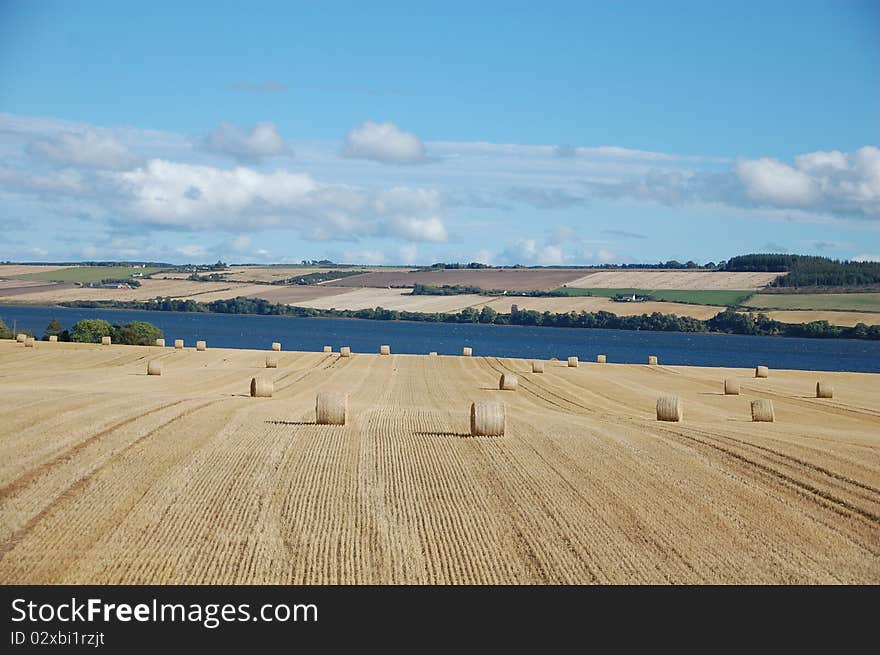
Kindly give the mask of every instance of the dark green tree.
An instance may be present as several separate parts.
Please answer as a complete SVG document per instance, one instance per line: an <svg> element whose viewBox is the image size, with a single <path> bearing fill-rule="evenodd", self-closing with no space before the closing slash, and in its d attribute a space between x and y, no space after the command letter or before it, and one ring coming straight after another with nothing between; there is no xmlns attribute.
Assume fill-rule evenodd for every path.
<svg viewBox="0 0 880 655"><path fill-rule="evenodd" d="M107 336L111 336L112 332L111 326L107 321L99 319L83 319L74 324L71 331L71 341L86 343L100 343L102 337Z"/></svg>
<svg viewBox="0 0 880 655"><path fill-rule="evenodd" d="M57 336L61 341L61 336L64 332L64 330L57 318L53 317L47 326L45 330L44 334L42 338L43 341L48 341L50 336Z"/></svg>

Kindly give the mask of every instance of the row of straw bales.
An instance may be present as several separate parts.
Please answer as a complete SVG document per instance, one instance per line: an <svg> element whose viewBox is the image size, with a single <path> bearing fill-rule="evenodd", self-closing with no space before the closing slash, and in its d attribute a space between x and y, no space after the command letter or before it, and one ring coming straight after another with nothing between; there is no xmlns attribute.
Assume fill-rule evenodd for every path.
<svg viewBox="0 0 880 655"><path fill-rule="evenodd" d="M656 418L659 421L672 422L681 422L683 419L683 402L679 396L670 394L664 394L657 399L656 406ZM775 414L772 401L767 399L759 399L751 401L751 416L753 422L775 422Z"/></svg>

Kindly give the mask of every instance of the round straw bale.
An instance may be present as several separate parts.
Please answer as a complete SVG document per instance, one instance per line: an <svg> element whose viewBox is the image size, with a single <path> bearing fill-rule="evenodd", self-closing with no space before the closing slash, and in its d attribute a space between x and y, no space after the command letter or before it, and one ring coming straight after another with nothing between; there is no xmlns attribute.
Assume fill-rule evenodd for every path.
<svg viewBox="0 0 880 655"><path fill-rule="evenodd" d="M101 342L102 345L111 345L112 341L112 340L110 336L103 336Z"/></svg>
<svg viewBox="0 0 880 655"><path fill-rule="evenodd" d="M659 397L656 404L656 415L658 421L663 421L678 422L682 420L683 414L682 402L678 396L669 394Z"/></svg>
<svg viewBox="0 0 880 655"><path fill-rule="evenodd" d="M504 436L506 425L506 418L505 405L501 402L482 401L472 402L470 418L472 436Z"/></svg>
<svg viewBox="0 0 880 655"><path fill-rule="evenodd" d="M544 361L532 361L532 373L544 373Z"/></svg>
<svg viewBox="0 0 880 655"><path fill-rule="evenodd" d="M278 360L277 356L271 355L267 355L266 359L265 368L277 368L278 364Z"/></svg>
<svg viewBox="0 0 880 655"><path fill-rule="evenodd" d="M774 422L775 416L772 401L767 399L759 399L751 402L751 406L752 422Z"/></svg>
<svg viewBox="0 0 880 655"><path fill-rule="evenodd" d="M755 368L755 378L768 378L769 370L767 366L760 365Z"/></svg>
<svg viewBox="0 0 880 655"><path fill-rule="evenodd" d="M280 351L282 350L281 343L279 342L273 342L271 345L271 349L274 351Z"/></svg>
<svg viewBox="0 0 880 655"><path fill-rule="evenodd" d="M579 367L579 361L578 357L577 357L571 356L573 357L568 357L567 363L568 367Z"/></svg>
<svg viewBox="0 0 880 655"><path fill-rule="evenodd" d="M431 351L429 354L429 356L436 356L439 354L435 351Z"/></svg>
<svg viewBox="0 0 880 655"><path fill-rule="evenodd" d="M351 356L351 352L350 347L346 346L342 347L341 347L339 352L340 356L340 357L344 357L346 358Z"/></svg>
<svg viewBox="0 0 880 655"><path fill-rule="evenodd" d="M180 339L176 339L174 342L174 348L177 349L183 349L184 347L184 340Z"/></svg>
<svg viewBox="0 0 880 655"><path fill-rule="evenodd" d="M148 376L161 376L163 369L163 365L161 360L152 360L148 362L147 373Z"/></svg>
<svg viewBox="0 0 880 655"><path fill-rule="evenodd" d="M260 377L255 377L251 379L250 390L250 395L253 397L272 397L274 389L274 384L272 380Z"/></svg>
<svg viewBox="0 0 880 655"><path fill-rule="evenodd" d="M161 347L165 347L166 343L164 338L157 338L155 341L155 346Z"/></svg>
<svg viewBox="0 0 880 655"><path fill-rule="evenodd" d="M58 341L58 336L56 335L50 335L48 339L49 342L53 342L53 343Z"/></svg>
<svg viewBox="0 0 880 655"><path fill-rule="evenodd" d="M25 343L26 339L28 338L26 334L22 333L18 333L16 337L16 341L19 343Z"/></svg>
<svg viewBox="0 0 880 655"><path fill-rule="evenodd" d="M724 395L740 395L740 384L739 380L732 378L728 378L724 380Z"/></svg>
<svg viewBox="0 0 880 655"><path fill-rule="evenodd" d="M658 357L654 355L650 355L648 358L648 365L657 365L658 363Z"/></svg>
<svg viewBox="0 0 880 655"><path fill-rule="evenodd" d="M462 353L463 356L467 357L471 357L472 355L472 348L470 347L464 347Z"/></svg>
<svg viewBox="0 0 880 655"><path fill-rule="evenodd" d="M381 345L380 348L380 355L390 355L391 353L390 345Z"/></svg>
<svg viewBox="0 0 880 655"><path fill-rule="evenodd" d="M558 358L554 357L551 357L549 361L551 362L555 362L559 361Z"/></svg>
<svg viewBox="0 0 880 655"><path fill-rule="evenodd" d="M24 343L25 347L27 347L34 348L36 343L35 338L33 337L27 337Z"/></svg>
<svg viewBox="0 0 880 655"><path fill-rule="evenodd" d="M196 342L196 350L199 351L205 351L206 349L206 343L204 340L200 340Z"/></svg>
<svg viewBox="0 0 880 655"><path fill-rule="evenodd" d="M830 383L819 381L816 385L816 398L833 398L834 388Z"/></svg>
<svg viewBox="0 0 880 655"><path fill-rule="evenodd" d="M598 354L600 355L597 355L597 363L602 363L602 364L606 363L606 355L602 354Z"/></svg>
<svg viewBox="0 0 880 655"><path fill-rule="evenodd" d="M330 346L323 346L323 352L326 353L332 353L332 347Z"/></svg>
<svg viewBox="0 0 880 655"><path fill-rule="evenodd" d="M322 392L317 394L316 401L316 423L319 425L345 425L347 419L348 395L343 393L335 392Z"/></svg>
<svg viewBox="0 0 880 655"><path fill-rule="evenodd" d="M518 378L516 375L509 373L503 373L500 378L499 383L499 390L515 390L518 386Z"/></svg>

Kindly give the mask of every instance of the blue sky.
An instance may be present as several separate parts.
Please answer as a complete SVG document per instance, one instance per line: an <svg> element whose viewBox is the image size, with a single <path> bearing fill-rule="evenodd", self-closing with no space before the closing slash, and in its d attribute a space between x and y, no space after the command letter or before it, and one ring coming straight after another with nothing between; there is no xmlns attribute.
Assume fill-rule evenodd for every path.
<svg viewBox="0 0 880 655"><path fill-rule="evenodd" d="M0 2L0 216L9 228L0 233L0 260L130 259L295 262L305 258L388 264L478 259L499 264L583 264L689 259L707 262L750 251L808 252L843 258L880 258L880 6L876 2L384 3L222 3Z"/></svg>

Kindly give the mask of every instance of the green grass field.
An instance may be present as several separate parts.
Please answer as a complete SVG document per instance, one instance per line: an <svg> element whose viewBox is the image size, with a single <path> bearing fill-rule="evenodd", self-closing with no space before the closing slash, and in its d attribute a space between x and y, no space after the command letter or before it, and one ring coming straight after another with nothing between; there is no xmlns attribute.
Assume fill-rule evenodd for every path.
<svg viewBox="0 0 880 655"><path fill-rule="evenodd" d="M655 300L659 301L706 305L733 306L739 305L752 296L753 292L738 290L665 290L605 288L583 288L561 287L555 290L570 296L587 296L610 297L621 294L631 295L650 296Z"/></svg>
<svg viewBox="0 0 880 655"><path fill-rule="evenodd" d="M103 279L119 279L128 278L135 273L141 273L145 277L166 269L158 268L146 268L122 266L81 266L58 270L27 274L16 277L25 280L38 280L86 284L99 282Z"/></svg>
<svg viewBox="0 0 880 655"><path fill-rule="evenodd" d="M801 310L831 310L880 312L880 293L850 293L842 294L825 293L821 294L757 294L743 304L749 308L764 309Z"/></svg>

